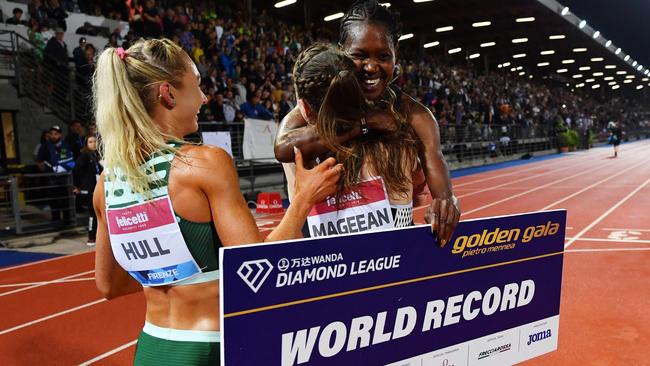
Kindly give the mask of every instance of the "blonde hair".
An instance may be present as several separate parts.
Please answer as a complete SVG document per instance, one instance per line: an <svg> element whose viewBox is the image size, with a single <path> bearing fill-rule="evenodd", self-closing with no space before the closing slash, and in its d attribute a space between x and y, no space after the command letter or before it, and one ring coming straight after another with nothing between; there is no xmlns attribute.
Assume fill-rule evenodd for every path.
<svg viewBox="0 0 650 366"><path fill-rule="evenodd" d="M97 128L101 137L99 149L103 157L108 179L113 179L118 171L124 174L133 192L147 195L150 192L148 174L153 173L153 167L141 170L141 166L149 156L157 152L166 153L177 153L177 149L167 144L178 139L159 130L151 116L154 106L159 101L157 87L162 82L168 82L175 87L181 87L184 72L188 69L190 60L181 47L166 39L152 39L138 41L125 51L125 56L120 57L121 49L109 48L103 51L98 59L93 81L94 108Z"/></svg>

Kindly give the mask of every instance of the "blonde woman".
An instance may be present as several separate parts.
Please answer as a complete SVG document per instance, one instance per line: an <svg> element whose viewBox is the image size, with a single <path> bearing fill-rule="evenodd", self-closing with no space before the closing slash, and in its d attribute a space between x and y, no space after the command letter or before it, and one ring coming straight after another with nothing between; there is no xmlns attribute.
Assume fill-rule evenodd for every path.
<svg viewBox="0 0 650 366"><path fill-rule="evenodd" d="M194 64L184 51L170 40L141 40L127 50L111 48L104 51L99 58L94 79L95 114L102 143L105 170L97 184L94 199L98 221L96 249L96 281L98 289L108 299L143 290L146 301L146 321L139 338L134 363L138 365L215 365L219 363L219 325L218 247L262 242L253 218L242 197L233 163L228 154L220 149L183 143L182 137L197 130L197 115L206 98L199 88L200 76ZM332 159L311 170L303 169L301 153L296 149L298 165L294 198L282 221L265 241L300 238L300 228L312 206L335 191L341 167Z"/></svg>

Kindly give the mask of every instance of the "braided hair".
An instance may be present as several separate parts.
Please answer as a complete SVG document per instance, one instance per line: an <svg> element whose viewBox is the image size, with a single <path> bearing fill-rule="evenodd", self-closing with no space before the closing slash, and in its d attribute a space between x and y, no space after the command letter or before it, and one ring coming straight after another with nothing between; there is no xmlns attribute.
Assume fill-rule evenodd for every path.
<svg viewBox="0 0 650 366"><path fill-rule="evenodd" d="M328 45L314 44L300 55L294 69L294 80L298 98L306 101L313 111L317 112L315 126L318 133L327 147L336 154L336 160L343 163L343 173L339 183L337 198L344 189L357 183L364 163L370 163L372 173L383 177L389 192L399 195L409 194L411 190L411 175L404 172L404 166L414 166L417 154L414 133L410 125L394 113L399 130L392 134L370 134L361 136L347 142L344 146L338 143L338 136L357 127L365 116L369 104L366 100L355 73L354 62L341 51Z"/></svg>
<svg viewBox="0 0 650 366"><path fill-rule="evenodd" d="M327 44L319 43L315 43L303 51L299 56L294 67L294 80L298 97L307 101L314 111L319 111L330 86L334 81L335 77L339 77L339 81L344 75L347 82L352 84L357 81L350 79L354 77L354 64L350 58L340 51ZM346 105L346 111L341 111L340 115L343 114L348 115L351 110L356 109L357 113L352 113L357 120L364 115L359 113L365 113L365 102L362 96L357 98L352 98L357 102L349 101ZM347 75L343 71L348 71Z"/></svg>
<svg viewBox="0 0 650 366"><path fill-rule="evenodd" d="M340 23L339 30L340 35L339 44L342 45L347 41L350 29L356 22L378 24L385 26L394 45L396 45L401 35L402 30L402 26L399 13L391 10L379 4L377 0L357 0L351 6L345 14Z"/></svg>

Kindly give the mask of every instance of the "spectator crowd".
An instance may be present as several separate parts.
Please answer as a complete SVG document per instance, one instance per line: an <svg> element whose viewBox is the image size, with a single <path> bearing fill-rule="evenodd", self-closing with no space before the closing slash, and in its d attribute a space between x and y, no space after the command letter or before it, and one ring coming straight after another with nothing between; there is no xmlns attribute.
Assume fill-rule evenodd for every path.
<svg viewBox="0 0 650 366"><path fill-rule="evenodd" d="M202 77L201 88L208 98L208 103L200 110L199 121L241 122L246 118L280 121L296 104L291 75L293 63L300 51L315 41L336 42L335 33L325 28L311 27L307 29L285 23L270 16L264 8L254 13L250 22L245 21L245 2L227 1L216 2L160 0L118 0L108 1L32 0L29 6L29 20L25 21L22 14L16 11L6 22L28 25L30 38L40 55L47 54L61 64L67 64L67 46L63 40L68 11L78 11L129 22L128 33L119 28L110 31L106 45L91 45L82 37L73 52L78 84L89 92L98 47L126 47L139 37L167 37L181 45L195 62ZM603 131L609 121L615 120L632 127L641 122L641 118L635 116L625 98L602 99L578 89L570 91L564 87L547 81L518 76L505 68L487 74L466 64L451 64L449 59L429 56L411 56L406 46L398 61L403 71L396 82L404 91L429 107L442 127L452 132L448 137L452 140L472 139L479 140L495 136L491 126L500 125L499 130L508 131L514 125L528 137L534 137L540 131L554 131L555 125L562 124L575 129ZM75 32L83 34L93 34L91 25L87 24Z"/></svg>

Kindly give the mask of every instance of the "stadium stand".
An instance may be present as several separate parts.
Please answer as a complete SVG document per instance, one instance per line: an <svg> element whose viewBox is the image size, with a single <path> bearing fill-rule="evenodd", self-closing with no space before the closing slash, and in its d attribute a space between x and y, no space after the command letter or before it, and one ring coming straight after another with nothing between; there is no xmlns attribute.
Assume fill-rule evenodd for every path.
<svg viewBox="0 0 650 366"><path fill-rule="evenodd" d="M281 171L277 162L245 161L241 146L245 119L252 117L279 122L296 104L291 75L294 60L300 51L315 41L336 42L337 29L333 22L311 21L330 11L345 8L345 1L332 1L322 8L308 6L285 10L274 9L271 1L254 2L260 9L246 8L250 2L230 1L209 2L191 1L32 1L27 4L0 0L0 8L7 19L14 9L22 10L22 21L1 22L0 31L0 73L16 92L20 107L0 109L21 111L11 115L21 140L14 142L15 155L7 155L7 148L3 148L3 171L27 171L41 131L51 125L80 121L86 126L92 123L90 92L95 56L106 47L125 47L140 37L168 37L182 46L196 63L202 77L201 88L209 99L199 115L202 131L230 131L234 154L241 176L250 181L249 191L254 194L256 176ZM587 148L607 139L607 126L610 121L620 121L629 138L648 137L650 114L645 103L638 103L639 98L647 98L646 91L634 94L634 86L649 82L642 74L630 78L631 72L621 80L635 79L634 85L626 81L619 92L604 88L595 90L555 73L544 76L532 69L532 65L505 58L504 54L512 51L510 25L474 35L463 29L460 34L441 36L434 46L422 37L401 42L398 62L403 71L395 83L430 109L439 122L444 153L451 167L471 166L553 152L559 147ZM569 25L539 3L555 2L530 0L524 5L502 0L507 11L499 13L502 18L532 11L543 17L544 29L567 29ZM487 18L497 12L474 1L455 11L450 23L467 23L482 11ZM508 48L483 57L470 55L471 45L491 38L509 43ZM415 13L411 6L402 17L421 27L433 25L442 15L433 13L431 20ZM21 117L25 110L38 111L45 118ZM455 57L449 52L454 45L464 49L463 56ZM39 124L15 124L22 118L46 121ZM56 52L57 45L66 52L67 58ZM63 39L57 43L56 34L62 31ZM622 61L617 64L618 71L624 67ZM10 187L11 177L3 181Z"/></svg>

